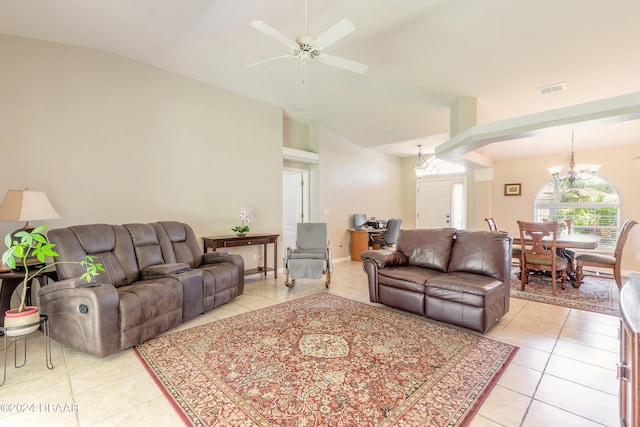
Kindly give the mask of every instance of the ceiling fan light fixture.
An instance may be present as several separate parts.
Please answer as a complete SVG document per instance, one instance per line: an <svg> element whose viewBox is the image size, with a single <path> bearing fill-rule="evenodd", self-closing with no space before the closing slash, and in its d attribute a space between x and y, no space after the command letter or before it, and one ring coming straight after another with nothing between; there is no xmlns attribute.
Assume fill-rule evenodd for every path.
<svg viewBox="0 0 640 427"><path fill-rule="evenodd" d="M287 58L290 60L300 58L303 70L305 65L309 65L314 59L326 64L349 71L362 74L368 71L368 66L364 64L344 58L324 54L321 51L340 40L355 30L355 26L350 21L343 19L339 21L316 38L308 34L308 23L307 2L305 2L305 34L298 37L294 41L262 21L252 21L249 25L273 39L290 48L290 54L264 60L247 65L246 67L251 67L262 64Z"/></svg>

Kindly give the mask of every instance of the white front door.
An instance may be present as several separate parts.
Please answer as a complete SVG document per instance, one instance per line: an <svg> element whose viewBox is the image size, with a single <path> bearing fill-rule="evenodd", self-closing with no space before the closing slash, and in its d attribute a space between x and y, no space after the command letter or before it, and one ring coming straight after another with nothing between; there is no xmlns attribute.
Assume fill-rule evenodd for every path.
<svg viewBox="0 0 640 427"><path fill-rule="evenodd" d="M417 180L416 192L416 228L442 228L451 227L451 183L450 179L436 180Z"/></svg>

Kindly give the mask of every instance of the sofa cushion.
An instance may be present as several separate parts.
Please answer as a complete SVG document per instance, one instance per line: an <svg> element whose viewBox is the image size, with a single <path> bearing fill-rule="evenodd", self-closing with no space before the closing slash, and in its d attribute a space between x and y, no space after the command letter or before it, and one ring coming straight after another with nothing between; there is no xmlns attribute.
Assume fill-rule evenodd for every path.
<svg viewBox="0 0 640 427"><path fill-rule="evenodd" d="M165 221L151 224L155 230L161 246L163 258L166 263L184 263L189 264L190 268L197 268L202 265L203 251L191 227L187 224L174 221Z"/></svg>
<svg viewBox="0 0 640 427"><path fill-rule="evenodd" d="M487 276L464 272L451 272L437 275L428 280L426 284L426 291L427 298L432 297L456 302L462 304L483 307L485 306L485 296L495 289L505 285L499 280Z"/></svg>
<svg viewBox="0 0 640 427"><path fill-rule="evenodd" d="M444 228L440 229L428 229L400 230L398 241L396 245L398 251L404 254L408 260L409 265L412 265L442 271L447 271L452 246L454 242L455 229L451 228Z"/></svg>
<svg viewBox="0 0 640 427"><path fill-rule="evenodd" d="M58 254L56 261L80 261L87 255L97 256L97 262L102 264L106 270L101 272L94 278L95 282L113 285L117 287L129 285L140 279L140 275L133 246L130 235L124 227L119 225L93 224L89 225L81 225L52 230L48 234L48 240L56 245L55 249ZM79 277L86 271L85 267L75 262L57 264L56 269L60 280Z"/></svg>
<svg viewBox="0 0 640 427"><path fill-rule="evenodd" d="M410 290L415 292L424 293L425 285L426 281L431 277L441 273L435 270L430 270L415 266L400 266L381 269L378 272L378 279L380 284L402 289Z"/></svg>
<svg viewBox="0 0 640 427"><path fill-rule="evenodd" d="M155 231L151 224L124 224L124 226L129 232L133 243L138 264L140 270L144 271L147 267L156 265L165 264L162 254L160 244Z"/></svg>
<svg viewBox="0 0 640 427"><path fill-rule="evenodd" d="M457 230L455 239L448 268L448 272L466 272L489 276L502 281L505 262L505 254L510 253L509 246L511 241L507 234L503 232Z"/></svg>
<svg viewBox="0 0 640 427"><path fill-rule="evenodd" d="M121 332L120 339L120 348L127 348L145 341L181 323L182 317L183 292L181 283L176 278L165 278L154 281L143 281L130 285L118 288L119 302L120 328Z"/></svg>

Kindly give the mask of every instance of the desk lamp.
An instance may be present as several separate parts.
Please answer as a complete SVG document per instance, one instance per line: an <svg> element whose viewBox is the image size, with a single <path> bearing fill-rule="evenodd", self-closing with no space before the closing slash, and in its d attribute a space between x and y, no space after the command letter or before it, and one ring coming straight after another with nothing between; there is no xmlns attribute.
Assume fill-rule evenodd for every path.
<svg viewBox="0 0 640 427"><path fill-rule="evenodd" d="M9 190L6 195L0 206L0 220L5 221L26 221L23 227L14 231L12 237L18 232L24 230L31 230L34 228L30 223L30 221L61 218L51 205L45 193L41 191L34 191L27 189L23 190Z"/></svg>

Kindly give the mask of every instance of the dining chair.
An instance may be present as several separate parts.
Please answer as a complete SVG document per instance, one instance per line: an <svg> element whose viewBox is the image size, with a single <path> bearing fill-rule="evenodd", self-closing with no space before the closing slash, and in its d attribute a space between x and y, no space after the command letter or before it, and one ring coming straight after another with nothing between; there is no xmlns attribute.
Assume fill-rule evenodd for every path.
<svg viewBox="0 0 640 427"><path fill-rule="evenodd" d="M497 224L496 220L492 217L488 218L485 218L486 223L487 222L490 231L498 231Z"/></svg>
<svg viewBox="0 0 640 427"><path fill-rule="evenodd" d="M591 253L583 253L576 256L577 270L577 282L581 283L584 276L584 266L609 269L613 269L613 274L609 273L604 273L604 277L613 277L619 289L622 287L621 264L623 249L625 245L630 231L638 222L631 220L626 220L622 226L620 234L618 238L613 256L603 254ZM595 272L589 275L595 275ZM603 274L597 274L600 276Z"/></svg>
<svg viewBox="0 0 640 427"><path fill-rule="evenodd" d="M568 218L563 220L565 223L567 227L567 234L571 235L572 223L572 219Z"/></svg>
<svg viewBox="0 0 640 427"><path fill-rule="evenodd" d="M560 248L557 252L558 255L566 258L569 263L573 266L576 255L576 250L569 248ZM556 220L561 227L566 227L567 235L571 234L572 223L572 219L560 219ZM551 220L543 219L544 222L549 221L555 221ZM573 268L569 268L569 270L573 271ZM558 232L561 234L560 229Z"/></svg>
<svg viewBox="0 0 640 427"><path fill-rule="evenodd" d="M514 260L518 260L518 263L519 262L521 255L521 249L520 245L513 245L512 248L512 266L514 263L513 259ZM489 231L499 231L498 228L495 218L491 217L485 219L489 227Z"/></svg>
<svg viewBox="0 0 640 427"><path fill-rule="evenodd" d="M522 242L521 261L521 290L524 290L529 274L537 271L550 272L552 281L552 292L555 297L556 293L556 281L558 273L561 275L561 289L566 289L565 285L567 277L567 267L568 263L567 259L557 255L556 247L557 233L557 222L533 222L517 221L520 233L520 241Z"/></svg>

